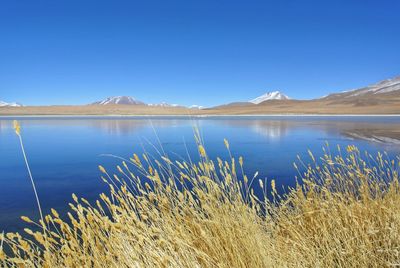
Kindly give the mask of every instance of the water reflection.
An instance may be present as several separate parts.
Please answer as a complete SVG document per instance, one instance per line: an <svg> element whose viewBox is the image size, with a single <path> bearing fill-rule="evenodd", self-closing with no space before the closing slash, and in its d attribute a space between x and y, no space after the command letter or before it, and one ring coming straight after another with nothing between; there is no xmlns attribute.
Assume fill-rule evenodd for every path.
<svg viewBox="0 0 400 268"><path fill-rule="evenodd" d="M182 125L186 122L182 120L176 120L172 119L168 120L163 120L155 119L157 120L147 119L136 119L138 120L120 119L109 120L90 120L86 123L90 126L98 129L106 133L116 135L123 135L132 134L139 131L140 129L147 128L153 128L174 127Z"/></svg>
<svg viewBox="0 0 400 268"><path fill-rule="evenodd" d="M213 125L223 125L236 128L244 128L252 132L270 139L279 140L287 136L291 133L302 129L322 132L326 134L331 134L344 136L351 139L390 144L395 144L400 145L400 119L397 117L290 117L282 117L273 116L269 117L253 117L245 118L241 117L188 119L172 117L166 118L123 118L117 117L101 118L19 118L22 128L31 126L62 127L66 128L79 127L88 127L97 129L104 133L118 136L136 133L145 128L153 129L162 128L171 128L183 126L193 127L205 123L209 123ZM12 130L12 120L5 120L0 120L0 132L4 132Z"/></svg>
<svg viewBox="0 0 400 268"><path fill-rule="evenodd" d="M91 120L87 122L89 126L100 130L108 134L115 135L122 135L131 134L138 131L143 128L145 127L149 127L150 123L148 121L144 120Z"/></svg>
<svg viewBox="0 0 400 268"><path fill-rule="evenodd" d="M261 120L254 120L219 120L214 123L221 123L230 127L241 128L245 128L262 136L273 139L280 139L287 136L288 132L295 126L290 121L282 120Z"/></svg>
<svg viewBox="0 0 400 268"><path fill-rule="evenodd" d="M398 118L372 118L369 120L361 120L358 118L339 118L289 118L271 119L267 118L261 119L240 119L218 120L217 122L232 127L245 128L260 135L264 136L270 139L280 139L288 136L291 132L301 130L309 130L322 132L328 134L340 135L350 139L363 140L387 144L393 144L400 145L400 122Z"/></svg>
<svg viewBox="0 0 400 268"><path fill-rule="evenodd" d="M8 121L0 120L0 133L4 132L9 128L11 124L10 121Z"/></svg>
<svg viewBox="0 0 400 268"><path fill-rule="evenodd" d="M124 119L116 118L47 118L19 118L22 128L26 127L37 126L35 127L45 126L50 128L55 127L71 128L74 127L87 127L94 128L107 134L118 135L116 136L135 133L144 128L151 128L176 127L182 125L187 124L189 120L175 119L160 119L146 118L134 119L128 118ZM0 132L4 132L13 128L13 120L0 120Z"/></svg>

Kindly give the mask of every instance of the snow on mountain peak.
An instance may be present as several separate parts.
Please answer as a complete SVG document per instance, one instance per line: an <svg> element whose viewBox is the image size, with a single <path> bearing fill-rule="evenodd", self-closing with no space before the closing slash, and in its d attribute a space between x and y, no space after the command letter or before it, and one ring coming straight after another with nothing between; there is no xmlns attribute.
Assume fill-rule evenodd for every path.
<svg viewBox="0 0 400 268"><path fill-rule="evenodd" d="M181 105L177 104L172 104L165 102L160 102L162 103L148 104L148 106L166 107L178 107Z"/></svg>
<svg viewBox="0 0 400 268"><path fill-rule="evenodd" d="M400 76L391 79L387 79L371 85L362 88L343 91L339 93L333 93L323 97L321 99L344 98L356 98L360 97L362 98L369 97L373 97L377 95L388 93L396 92L400 92Z"/></svg>
<svg viewBox="0 0 400 268"><path fill-rule="evenodd" d="M200 109L198 110L202 109L205 109L205 107L200 105L192 105L187 108L192 109Z"/></svg>
<svg viewBox="0 0 400 268"><path fill-rule="evenodd" d="M2 101L0 101L0 107L21 107L24 105L15 102L9 103Z"/></svg>
<svg viewBox="0 0 400 268"><path fill-rule="evenodd" d="M279 91L275 91L271 92L268 92L256 98L249 101L250 102L256 104L262 103L262 102L270 100L284 100L291 99L286 95L284 94Z"/></svg>
<svg viewBox="0 0 400 268"><path fill-rule="evenodd" d="M104 105L111 105L115 104L124 105L144 105L144 103L129 96L114 96L116 97L111 97L107 98L104 100L96 102L93 104Z"/></svg>
<svg viewBox="0 0 400 268"><path fill-rule="evenodd" d="M365 88L359 90L347 91L350 92L355 92L348 97L351 97L368 94L368 93L377 94L387 93L400 90L400 77L396 77L396 78L384 80L375 84L369 86Z"/></svg>

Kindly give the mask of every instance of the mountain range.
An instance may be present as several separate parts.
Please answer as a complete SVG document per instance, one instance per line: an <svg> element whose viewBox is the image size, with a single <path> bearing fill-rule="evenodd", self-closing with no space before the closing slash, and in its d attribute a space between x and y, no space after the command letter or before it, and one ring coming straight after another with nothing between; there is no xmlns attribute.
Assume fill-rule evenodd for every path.
<svg viewBox="0 0 400 268"><path fill-rule="evenodd" d="M146 105L146 104L133 98L134 97L126 96L117 96L113 97L109 97L103 100L92 103L91 105Z"/></svg>
<svg viewBox="0 0 400 268"><path fill-rule="evenodd" d="M400 94L400 76L390 79L384 80L372 85L363 88L346 91L338 93L331 94L320 99L331 100L339 100L348 101L350 100L357 101L362 99L375 100L389 96L395 96Z"/></svg>
<svg viewBox="0 0 400 268"><path fill-rule="evenodd" d="M229 106L242 106L267 105L287 104L290 103L294 105L297 103L312 103L323 102L327 105L342 104L347 104L357 106L363 106L383 104L386 102L391 103L400 99L400 76L394 78L381 81L366 87L331 94L320 98L308 100L298 100L289 98L288 96L279 91L268 92L256 98L246 102L236 102L215 107L217 108L221 108Z"/></svg>
<svg viewBox="0 0 400 268"><path fill-rule="evenodd" d="M128 96L119 96L111 97L83 106L34 106L20 107L23 105L16 103L12 103L0 102L0 114L74 114L78 113L89 114L170 114L192 114L195 109L196 114L273 114L311 113L316 114L326 113L331 114L341 114L345 113L354 114L400 114L400 76L390 79L384 80L374 84L361 88L331 94L320 98L308 100L300 100L292 99L280 91L275 91L269 92L248 101L241 101L208 108L197 105L186 107L180 105L163 102L154 104L148 104L144 102ZM192 112L185 112L185 110L192 110Z"/></svg>
<svg viewBox="0 0 400 268"><path fill-rule="evenodd" d="M95 102L88 105L137 105L141 106L158 107L185 107L177 104L170 104L166 102L157 103L149 104L146 103L129 96L116 96L112 97L109 97L103 100ZM189 107L187 108L197 108L202 106L193 105Z"/></svg>
<svg viewBox="0 0 400 268"><path fill-rule="evenodd" d="M268 92L256 98L249 101L251 103L255 104L259 104L265 101L274 100L286 100L291 99L286 95L284 94L279 91L275 91L271 92Z"/></svg>
<svg viewBox="0 0 400 268"><path fill-rule="evenodd" d="M0 101L0 107L21 107L22 105L18 103L15 102L9 103L2 101Z"/></svg>
<svg viewBox="0 0 400 268"><path fill-rule="evenodd" d="M89 105L139 105L157 107L185 107L177 104L171 104L164 102L153 104L147 104L132 97L128 96L115 96L113 97L109 97L103 100L97 101ZM247 102L241 102L244 104L252 103L255 104L259 104L266 101L273 100L289 100L290 98L286 95L277 90L272 92L268 92L258 97ZM205 106L196 105L192 105L186 108L193 109L205 109ZM240 103L232 103L237 105Z"/></svg>

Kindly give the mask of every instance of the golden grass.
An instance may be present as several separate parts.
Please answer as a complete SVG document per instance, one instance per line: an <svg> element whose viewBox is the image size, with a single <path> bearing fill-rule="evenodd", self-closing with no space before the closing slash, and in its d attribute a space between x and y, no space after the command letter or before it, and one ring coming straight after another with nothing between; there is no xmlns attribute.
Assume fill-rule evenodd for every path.
<svg viewBox="0 0 400 268"><path fill-rule="evenodd" d="M118 174L110 174L100 165L103 180L110 185L110 193L100 195L100 200L93 204L74 195L67 221L60 218L56 210L45 217L44 224L34 222L23 216L26 222L40 227L45 226L44 230L35 232L25 228L28 238L12 233L7 234L1 239L0 264L7 266L38 267L376 267L395 266L400 264L400 214L399 159L387 160L385 155L371 156L361 156L357 148L350 146L343 153L333 156L327 151L321 162L316 161L310 152L310 164L298 162L302 182L285 195L279 195L274 181L267 182L252 176L248 177L243 174L243 158L211 161L203 146L199 144L200 161L194 164L189 161L174 162L164 155L156 159L147 154L140 156L135 155L116 169ZM261 201L254 195L252 187L261 187L264 193L272 193L271 201ZM230 144L225 140L228 151Z"/></svg>

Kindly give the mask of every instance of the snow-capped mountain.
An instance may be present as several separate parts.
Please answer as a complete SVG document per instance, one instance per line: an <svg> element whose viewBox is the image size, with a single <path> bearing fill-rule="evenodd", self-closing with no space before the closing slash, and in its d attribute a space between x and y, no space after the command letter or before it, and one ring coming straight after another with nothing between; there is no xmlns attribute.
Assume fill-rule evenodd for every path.
<svg viewBox="0 0 400 268"><path fill-rule="evenodd" d="M272 100L286 100L290 99L288 96L278 91L274 91L272 92L268 92L256 98L249 101L250 102L254 104L259 104L265 101Z"/></svg>
<svg viewBox="0 0 400 268"><path fill-rule="evenodd" d="M199 105L192 105L187 108L191 109L203 109L206 107Z"/></svg>
<svg viewBox="0 0 400 268"><path fill-rule="evenodd" d="M9 103L2 101L0 101L0 107L21 107L24 105L15 102Z"/></svg>
<svg viewBox="0 0 400 268"><path fill-rule="evenodd" d="M156 107L183 107L183 106L176 104L172 104L165 102L148 104L129 96L114 96L116 97L111 97L104 99L106 100L98 101L91 104L94 105L138 105Z"/></svg>
<svg viewBox="0 0 400 268"><path fill-rule="evenodd" d="M164 107L178 107L181 105L175 104L170 104L165 102L161 102L161 103L152 104L148 104L148 106Z"/></svg>
<svg viewBox="0 0 400 268"><path fill-rule="evenodd" d="M322 98L328 99L332 99L340 97L345 98L354 99L352 98L367 97L372 98L381 96L382 94L400 93L400 76L390 79L384 80L369 86L363 88L345 91L344 92L331 94Z"/></svg>
<svg viewBox="0 0 400 268"><path fill-rule="evenodd" d="M111 97L107 98L104 100L93 103L95 105L113 105L117 104L122 105L146 105L146 104L129 96L114 96L116 97Z"/></svg>

